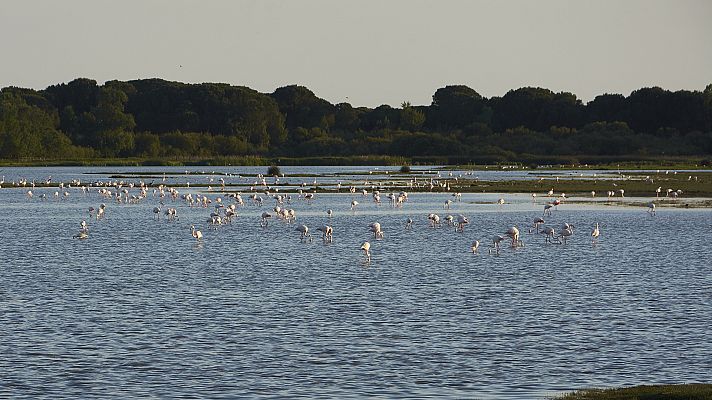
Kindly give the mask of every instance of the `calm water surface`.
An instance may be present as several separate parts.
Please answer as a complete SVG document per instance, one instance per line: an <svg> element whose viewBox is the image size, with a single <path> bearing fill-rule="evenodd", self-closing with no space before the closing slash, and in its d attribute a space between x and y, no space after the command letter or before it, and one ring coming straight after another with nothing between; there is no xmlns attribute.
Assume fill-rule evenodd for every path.
<svg viewBox="0 0 712 400"><path fill-rule="evenodd" d="M237 221L214 230L205 222L212 210L165 200L178 209L178 222L155 221L152 210L159 200L150 193L140 204L120 204L73 188L66 199L54 199L54 189L37 189L30 200L24 188L0 189L0 218L3 236L0 251L0 398L86 398L171 397L238 398L248 397L427 398L535 399L577 388L625 386L646 383L710 382L712 378L712 274L712 211L660 208L653 218L643 208L561 205L545 225L575 224L575 233L568 245L546 245L543 236L527 232L533 218L541 215L543 199L534 204L528 196L506 195L507 205L494 204L500 195L467 194L448 211L442 207L449 194L412 194L403 208L377 207L369 197L318 193L312 205L292 197L298 220L312 229L329 222L334 228L334 243L325 245L316 234L313 242L301 243L294 226L273 220L265 230L259 226L259 215L275 203L239 208ZM525 247L487 254L488 238L519 225ZM449 227L430 229L426 215L466 214L471 221L462 234ZM87 208L107 203L105 220L88 219ZM367 226L377 220L384 227L385 240L373 240ZM73 239L83 218L89 221L89 239ZM589 235L594 222L601 223L601 242L593 246ZM373 260L367 264L359 247L370 239ZM483 241L482 254L471 254L468 247L475 238ZM190 234L191 223L206 235L200 244ZM408 216L416 220L411 231L402 229ZM37 176L60 175L55 169L44 169ZM356 212L349 211L352 198L360 202ZM195 189L180 188L181 193L200 193ZM335 210L330 222L326 215L327 208Z"/></svg>

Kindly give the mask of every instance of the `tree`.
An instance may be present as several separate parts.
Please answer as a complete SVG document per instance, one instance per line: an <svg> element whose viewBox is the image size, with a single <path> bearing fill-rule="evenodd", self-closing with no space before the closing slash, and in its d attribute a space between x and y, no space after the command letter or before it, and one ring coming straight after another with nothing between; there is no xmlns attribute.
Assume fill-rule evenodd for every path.
<svg viewBox="0 0 712 400"><path fill-rule="evenodd" d="M70 140L56 129L57 120L56 113L49 113L45 110L35 105L31 105L26 102L22 95L4 90L0 94L0 157L7 158L42 157L61 157L67 155L73 151Z"/></svg>
<svg viewBox="0 0 712 400"><path fill-rule="evenodd" d="M485 109L487 100L474 90L464 85L453 85L438 89L433 96L433 100L427 118L429 127L433 129L442 130L462 128L475 122L480 122L489 123L490 121L486 118L490 113Z"/></svg>
<svg viewBox="0 0 712 400"><path fill-rule="evenodd" d="M555 96L553 92L547 89L530 87L525 87L515 90L511 90L495 103L493 122L496 131L503 131L510 128L521 126L538 131L545 131L552 125L556 125L560 126L565 124L557 123L546 117L544 112L546 107L549 107Z"/></svg>
<svg viewBox="0 0 712 400"><path fill-rule="evenodd" d="M625 96L619 94L604 94L595 97L593 100L586 105L586 118L588 122L592 122L605 121L609 122L618 121L624 121L628 120L628 107Z"/></svg>
<svg viewBox="0 0 712 400"><path fill-rule="evenodd" d="M149 157L155 157L159 155L161 149L159 136L158 135L146 132L136 133L134 140L134 154L138 156Z"/></svg>
<svg viewBox="0 0 712 400"><path fill-rule="evenodd" d="M399 129L411 131L416 131L421 128L425 121L425 114L421 111L418 110L411 105L410 102L403 102L401 108L399 119Z"/></svg>
<svg viewBox="0 0 712 400"><path fill-rule="evenodd" d="M126 93L114 87L101 87L98 104L90 111L94 114L96 121L96 132L113 131L132 131L136 125L135 121L132 115L124 112L125 106L128 100Z"/></svg>
<svg viewBox="0 0 712 400"><path fill-rule="evenodd" d="M348 103L340 103L335 106L335 115L334 128L342 132L354 133L360 128L360 118L363 113L363 109L355 109Z"/></svg>
<svg viewBox="0 0 712 400"><path fill-rule="evenodd" d="M286 117L286 128L293 129L300 127L307 128L318 127L328 132L335 121L333 114L335 113L334 106L327 101L318 97L311 91L305 87L294 85L277 88L270 96L277 101L279 109Z"/></svg>
<svg viewBox="0 0 712 400"><path fill-rule="evenodd" d="M703 93L704 100L705 116L705 131L712 132L712 84L708 84Z"/></svg>

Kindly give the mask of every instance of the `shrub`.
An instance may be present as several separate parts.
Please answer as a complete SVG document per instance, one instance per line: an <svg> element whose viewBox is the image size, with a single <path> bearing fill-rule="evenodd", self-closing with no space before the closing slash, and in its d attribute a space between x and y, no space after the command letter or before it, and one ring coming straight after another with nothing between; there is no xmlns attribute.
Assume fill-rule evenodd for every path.
<svg viewBox="0 0 712 400"><path fill-rule="evenodd" d="M273 165L269 167L267 171L267 174L271 176L277 176L281 175L281 171L279 167L275 165Z"/></svg>

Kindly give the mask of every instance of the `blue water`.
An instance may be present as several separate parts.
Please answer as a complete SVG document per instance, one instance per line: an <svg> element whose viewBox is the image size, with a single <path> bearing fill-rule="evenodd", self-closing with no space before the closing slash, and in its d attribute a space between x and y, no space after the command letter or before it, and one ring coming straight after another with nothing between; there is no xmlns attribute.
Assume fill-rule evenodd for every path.
<svg viewBox="0 0 712 400"><path fill-rule="evenodd" d="M159 200L151 194L138 204L122 204L71 188L68 198L53 198L54 189L36 188L30 200L22 188L0 189L2 231L0 273L0 398L124 398L128 397L275 398L504 398L533 399L585 387L609 387L651 383L711 382L712 378L712 285L711 264L712 211L658 207L657 216L650 216L645 208L564 204L547 219L547 226L573 223L576 232L567 245L545 244L543 236L527 232L533 218L541 215L543 199L534 204L529 196L507 195L507 205L497 205L498 194L467 194L448 211L442 207L449 194L411 194L402 209L373 203L370 196L318 193L312 205L292 195L298 224L306 224L314 233L314 241L302 243L294 226L273 219L267 228L259 227L259 215L275 206L273 201L238 209L239 218L214 230L205 222L213 208L190 207L180 200L164 202L179 209L177 222L155 221L152 210ZM519 225L525 247L488 254L489 237ZM471 223L459 234L451 227L429 228L426 215L467 214ZM324 245L315 228L327 222L334 227L334 242ZM107 204L105 220L89 219L87 208ZM382 224L386 238L375 241L367 226L376 220ZM88 240L73 239L83 218L90 224ZM594 246L589 235L595 221L601 224L600 242ZM373 258L369 264L358 247L369 239ZM201 243L190 236L191 223L205 234ZM179 188L182 193L204 193L215 199L221 193ZM470 253L470 242L482 239L480 254ZM403 229L407 217L415 219L412 231ZM349 209L352 198L361 202L354 213ZM48 168L37 175L52 175ZM330 221L325 210L335 211Z"/></svg>

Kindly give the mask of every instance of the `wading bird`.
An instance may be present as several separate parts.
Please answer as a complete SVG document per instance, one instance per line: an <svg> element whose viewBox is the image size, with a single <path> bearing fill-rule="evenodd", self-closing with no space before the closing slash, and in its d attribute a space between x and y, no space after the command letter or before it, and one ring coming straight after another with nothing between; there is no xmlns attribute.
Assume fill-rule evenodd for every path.
<svg viewBox="0 0 712 400"><path fill-rule="evenodd" d="M469 221L467 217L461 214L459 215L458 215L456 232L457 231L464 232L464 229L465 225L469 223Z"/></svg>
<svg viewBox="0 0 712 400"><path fill-rule="evenodd" d="M490 254L491 254L493 250L498 254L499 254L500 248L500 242L506 239L503 236L499 235L493 235L491 239L493 243L493 248L488 249Z"/></svg>
<svg viewBox="0 0 712 400"><path fill-rule="evenodd" d="M656 207L655 203L651 201L647 205L648 209L647 212L652 215L655 215L656 211Z"/></svg>
<svg viewBox="0 0 712 400"><path fill-rule="evenodd" d="M198 241L202 240L203 236L202 232L200 230L196 230L194 226L195 225L191 225L191 235Z"/></svg>
<svg viewBox="0 0 712 400"><path fill-rule="evenodd" d="M539 233L539 226L545 222L543 218L539 217L538 217L534 219L533 223L533 227L536 231L536 233ZM530 233L532 233L532 229L530 227L529 232Z"/></svg>
<svg viewBox="0 0 712 400"><path fill-rule="evenodd" d="M325 244L326 243L331 243L333 240L333 229L331 226L325 225L324 226L318 227L317 230L322 232L322 238Z"/></svg>
<svg viewBox="0 0 712 400"><path fill-rule="evenodd" d="M551 215L551 208L553 207L552 204L548 204L548 203L544 205L544 209L543 216L546 215L552 216Z"/></svg>
<svg viewBox="0 0 712 400"><path fill-rule="evenodd" d="M384 234L381 228L381 227L380 223L376 222L375 222L370 225L370 230L374 235L374 239L382 239L384 238Z"/></svg>
<svg viewBox="0 0 712 400"><path fill-rule="evenodd" d="M595 244L597 242L600 235L599 223L596 222L593 230L591 233L592 239L592 243L594 243Z"/></svg>
<svg viewBox="0 0 712 400"><path fill-rule="evenodd" d="M517 227L513 226L507 230L506 235L510 237L512 241L510 246L514 248L518 247L522 247L523 243L520 239L520 233Z"/></svg>
<svg viewBox="0 0 712 400"><path fill-rule="evenodd" d="M569 227L564 229L560 232L560 233L559 237L564 239L562 244L566 244L569 237L570 237L573 235L573 231L571 227Z"/></svg>
<svg viewBox="0 0 712 400"><path fill-rule="evenodd" d="M308 237L309 242L312 242L312 238L308 228L306 225L301 225L294 229L300 232L300 241L305 242Z"/></svg>
<svg viewBox="0 0 712 400"><path fill-rule="evenodd" d="M473 254L479 253L478 249L479 249L480 244L479 240L475 240L471 245L471 250Z"/></svg>
<svg viewBox="0 0 712 400"><path fill-rule="evenodd" d="M365 253L367 262L370 262L371 260L370 248L370 244L369 242L365 242L361 245L360 249L364 251Z"/></svg>
<svg viewBox="0 0 712 400"><path fill-rule="evenodd" d="M540 234L544 234L545 236L545 242L548 243L553 243L553 240L555 240L560 244L561 244L561 240L557 237L554 228L550 227L546 227L541 230Z"/></svg>
<svg viewBox="0 0 712 400"><path fill-rule="evenodd" d="M268 220L273 216L267 212L263 212L261 215L261 219L260 224L261 227L267 227L268 225Z"/></svg>

